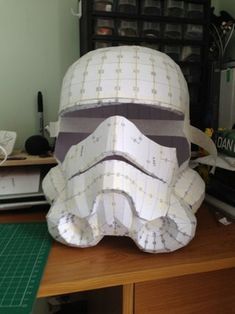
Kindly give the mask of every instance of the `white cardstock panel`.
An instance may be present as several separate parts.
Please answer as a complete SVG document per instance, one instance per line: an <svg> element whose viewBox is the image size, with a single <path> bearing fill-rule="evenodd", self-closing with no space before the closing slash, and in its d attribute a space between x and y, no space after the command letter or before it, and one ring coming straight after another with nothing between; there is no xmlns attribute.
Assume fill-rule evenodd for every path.
<svg viewBox="0 0 235 314"><path fill-rule="evenodd" d="M130 236L135 242L139 248L147 252L151 252L156 253L173 251L186 245L194 236L196 227L196 219L194 215L186 204L183 205L172 193L169 205L166 215L162 216L150 221L137 217L133 212L127 198L122 194L114 192L109 192L104 194L99 194L97 201L96 211L88 217L81 219L77 215L64 210L64 204L58 202L52 211L49 212L47 217L49 230L55 239L65 244L82 247L92 246L96 244L106 235Z"/></svg>
<svg viewBox="0 0 235 314"><path fill-rule="evenodd" d="M200 206L204 198L205 192L205 183L197 172L192 169L188 168L186 170L182 171L173 186L173 193L175 193L176 197L183 202L186 202L188 207L189 206L192 210L194 214ZM66 180L62 169L60 165L52 168L44 179L42 183L45 194L49 202L51 203L58 198L61 193L65 188L67 184L67 180Z"/></svg>
<svg viewBox="0 0 235 314"><path fill-rule="evenodd" d="M204 198L205 184L197 173L188 167L188 159L179 166L177 158L178 149L166 147L153 142L147 137L149 126L155 133L153 118L149 124L144 120L144 128L140 128L144 134L129 119L113 115L94 126L97 128L84 140L73 146L67 137L62 137L64 141L68 139L68 143L60 142L61 147L66 147L64 161L49 171L42 184L46 198L52 203L47 216L48 230L55 239L67 245L79 247L95 246L105 235L129 236L141 250L154 253L169 252L183 247L194 237L196 226L195 213ZM59 115L59 120L53 132L58 135L72 131L74 139L77 132L85 134L90 133L79 121L85 118L102 118L102 107L129 103L135 111L139 105L173 113L183 115L183 120L174 124L174 117L166 126L162 120L157 127L169 130L165 136L174 136L185 137L188 143L195 143L207 150L216 159L216 148L212 141L203 133L190 125L189 114L189 95L187 85L179 66L168 56L158 51L143 47L133 46L121 46L94 50L83 56L69 68L64 78L61 93ZM139 124L145 117L135 112L135 119ZM88 121L90 129L92 121Z"/></svg>
<svg viewBox="0 0 235 314"><path fill-rule="evenodd" d="M195 234L196 219L193 213L202 201L204 193L204 186L200 177L195 171L188 168L184 170L179 169L175 149L164 147L148 139L130 121L123 117L116 116L105 119L96 130L83 141L71 147L65 158L64 162L51 169L43 181L43 189L48 199L52 205L47 217L49 232L59 241L69 245L83 247L95 245L106 235L130 236L142 250L149 252L166 252L175 250L187 244ZM108 157L116 158L120 155L124 160L104 159ZM148 163L147 160L156 160L156 163Z"/></svg>
<svg viewBox="0 0 235 314"><path fill-rule="evenodd" d="M188 168L187 170L180 173L179 177L174 186L174 191L177 196L183 201L187 203L191 208L193 212L194 213L195 213L202 203L203 200L205 195L205 183L201 177L197 172L192 169Z"/></svg>
<svg viewBox="0 0 235 314"><path fill-rule="evenodd" d="M63 163L62 167L67 179L71 178L74 174L79 174L103 159L112 156L120 156L131 162L150 175L170 184L175 173L178 169L178 164L176 154L176 149L162 146L152 141L142 134L132 122L125 118L120 116L113 116L103 121L92 134L78 144L71 147L67 154Z"/></svg>
<svg viewBox="0 0 235 314"><path fill-rule="evenodd" d="M117 47L109 47L88 52L84 55L69 68L64 78L61 92L60 107L60 115L72 110L102 106L102 103L108 103L112 104L119 103L140 103L156 107L166 108L183 113L188 116L188 106L189 98L187 84L179 67L171 58L162 52L145 47L133 46L121 46Z"/></svg>
<svg viewBox="0 0 235 314"><path fill-rule="evenodd" d="M90 169L90 170L78 176L71 178L68 182L65 189L58 198L57 203L63 203L63 206L71 213L76 215L80 218L84 218L89 216L96 212L97 203L96 198L99 194L111 191L124 194L128 199L133 212L142 219L151 220L165 215L169 206L169 194L171 191L168 184L145 174L134 167L122 161L114 160L108 160L98 164ZM107 204L107 207L111 207L111 204ZM57 204L51 206L53 211L53 206L57 206Z"/></svg>

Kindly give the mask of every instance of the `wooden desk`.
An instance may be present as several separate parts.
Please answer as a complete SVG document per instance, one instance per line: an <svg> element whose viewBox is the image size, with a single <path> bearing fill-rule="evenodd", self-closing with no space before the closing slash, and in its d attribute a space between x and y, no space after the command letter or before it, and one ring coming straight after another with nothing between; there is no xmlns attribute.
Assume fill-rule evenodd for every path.
<svg viewBox="0 0 235 314"><path fill-rule="evenodd" d="M167 254L159 254L155 255L141 252L130 239L118 237L106 237L96 246L92 248L81 249L68 247L55 242L52 248L41 283L38 293L38 297L43 297L74 292L121 285L123 289L123 313L130 313L141 314L145 313L186 314L197 313L218 314L235 313L235 224L224 226L215 221L214 217L208 210L206 206L202 206L197 215L198 219L198 225L196 235L189 245L180 250ZM43 219L45 214L1 213L0 222L33 220Z"/></svg>
<svg viewBox="0 0 235 314"><path fill-rule="evenodd" d="M25 153L15 153L10 156L14 159L7 160L0 166L3 167L7 167L26 166L45 165L50 165L52 166L58 164L53 156L42 157L38 156L29 155Z"/></svg>

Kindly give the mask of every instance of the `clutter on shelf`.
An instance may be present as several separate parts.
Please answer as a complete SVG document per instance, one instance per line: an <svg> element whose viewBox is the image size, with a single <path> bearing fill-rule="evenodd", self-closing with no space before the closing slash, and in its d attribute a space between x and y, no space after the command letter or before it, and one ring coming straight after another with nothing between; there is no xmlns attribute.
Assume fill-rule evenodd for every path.
<svg viewBox="0 0 235 314"><path fill-rule="evenodd" d="M214 7L212 7L211 10L210 36L210 50L211 58L218 61L222 62L227 48L230 41L234 32L235 22L235 20L228 12L224 11L220 11L220 15L219 16L215 15L214 11Z"/></svg>
<svg viewBox="0 0 235 314"><path fill-rule="evenodd" d="M205 200L212 206L213 210L221 223L227 224L231 221L235 221L235 129L228 130L224 129L220 129L213 132L211 132L211 136L216 145L218 152L218 156L216 162L216 166L214 174L210 172L211 168L214 164L214 162L210 156L205 156L197 158L194 162L199 163L198 171L202 177L206 182L206 195Z"/></svg>

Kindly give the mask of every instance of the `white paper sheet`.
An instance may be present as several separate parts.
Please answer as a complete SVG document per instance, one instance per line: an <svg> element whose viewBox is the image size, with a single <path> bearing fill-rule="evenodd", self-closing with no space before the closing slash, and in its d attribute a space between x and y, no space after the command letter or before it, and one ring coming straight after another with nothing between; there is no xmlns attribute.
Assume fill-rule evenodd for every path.
<svg viewBox="0 0 235 314"><path fill-rule="evenodd" d="M18 168L11 168L7 167L9 168L1 168L0 175L0 195L18 194L25 193L33 193L38 192L39 188L40 178L40 170L35 168L30 167Z"/></svg>
<svg viewBox="0 0 235 314"><path fill-rule="evenodd" d="M234 157L230 157L223 154L218 154L218 155L215 163L213 156L209 155L204 157L197 158L192 161L192 166L195 167L199 164L203 164L208 165L213 167L214 166L231 171L235 171L235 159Z"/></svg>

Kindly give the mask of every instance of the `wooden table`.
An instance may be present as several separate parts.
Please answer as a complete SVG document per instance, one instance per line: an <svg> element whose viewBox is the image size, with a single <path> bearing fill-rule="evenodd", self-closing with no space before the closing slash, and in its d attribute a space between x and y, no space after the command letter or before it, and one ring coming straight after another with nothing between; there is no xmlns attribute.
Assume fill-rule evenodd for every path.
<svg viewBox="0 0 235 314"><path fill-rule="evenodd" d="M50 166L56 165L57 162L53 156L47 156L43 157L31 155L29 155L25 153L19 152L21 153L14 153L8 158L13 158L4 162L1 166L2 167L7 167L26 166L45 165L52 165Z"/></svg>
<svg viewBox="0 0 235 314"><path fill-rule="evenodd" d="M235 223L225 226L217 222L204 204L197 213L198 223L196 235L189 245L175 252L155 255L141 252L130 239L122 237L106 237L95 247L83 249L73 248L54 242L38 292L38 297L43 297L107 287L122 286L123 300L122 305L123 313L157 313L176 314L207 313L218 314L235 313ZM46 213L21 213L1 213L0 222L43 220Z"/></svg>

